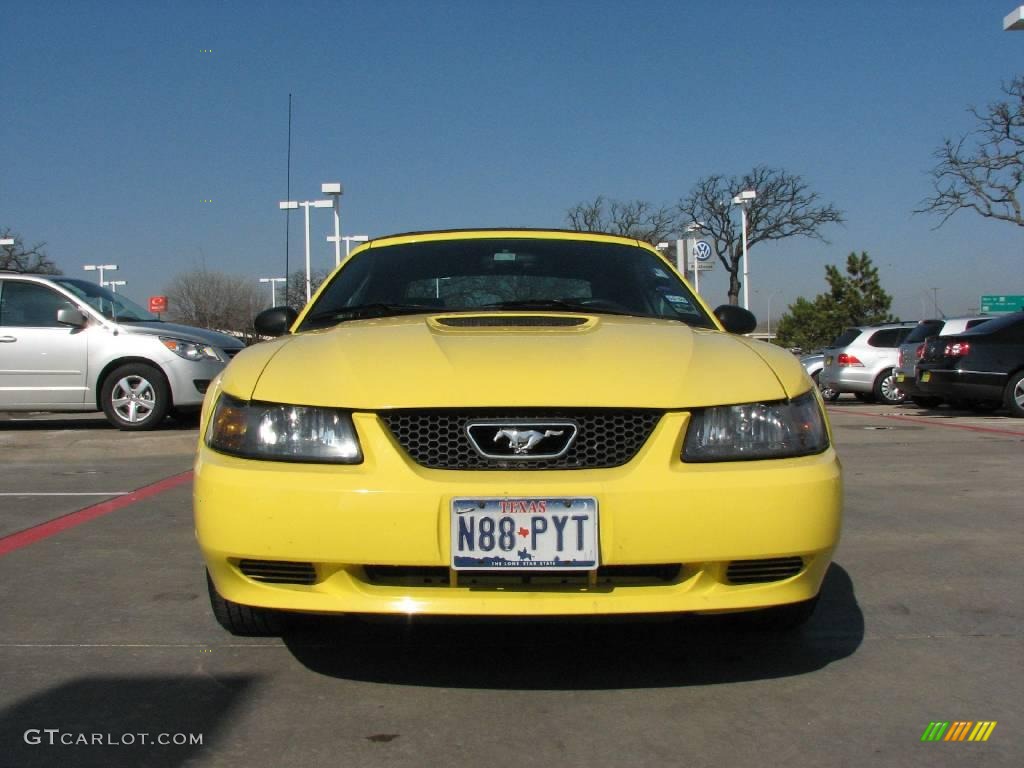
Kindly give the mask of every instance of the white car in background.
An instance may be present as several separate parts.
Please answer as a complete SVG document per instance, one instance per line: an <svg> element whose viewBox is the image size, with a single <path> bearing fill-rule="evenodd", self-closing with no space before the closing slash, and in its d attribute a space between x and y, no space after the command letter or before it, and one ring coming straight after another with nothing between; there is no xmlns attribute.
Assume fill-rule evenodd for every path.
<svg viewBox="0 0 1024 768"><path fill-rule="evenodd" d="M110 423L122 430L156 429L168 414L181 414L199 410L209 383L245 344L228 334L164 322L124 297L92 282L61 276L0 272L0 411L103 411Z"/></svg>

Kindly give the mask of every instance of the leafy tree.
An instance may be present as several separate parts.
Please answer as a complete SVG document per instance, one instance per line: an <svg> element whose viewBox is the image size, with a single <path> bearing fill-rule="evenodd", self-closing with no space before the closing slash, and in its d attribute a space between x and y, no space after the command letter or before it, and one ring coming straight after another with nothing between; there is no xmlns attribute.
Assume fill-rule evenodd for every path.
<svg viewBox="0 0 1024 768"><path fill-rule="evenodd" d="M593 201L579 203L567 211L566 219L571 229L576 231L609 233L637 239L655 245L664 240L677 229L675 214L668 208L663 206L659 207L642 200L624 201L610 200L599 194Z"/></svg>
<svg viewBox="0 0 1024 768"><path fill-rule="evenodd" d="M744 190L754 190L758 196L747 203L747 247L748 251L760 242L802 236L826 241L819 232L824 224L844 222L842 212L828 204L822 204L817 193L811 191L801 177L779 169L759 165L741 177L726 178L718 174L699 179L687 197L679 202L678 211L684 225L696 224L707 237L716 255L729 274L729 303L737 304L740 292L743 250L740 217L733 211L732 199Z"/></svg>
<svg viewBox="0 0 1024 768"><path fill-rule="evenodd" d="M818 295L811 301L799 297L791 306L778 323L776 342L786 347L799 347L806 350L824 348L846 327L894 321L890 313L891 297L882 289L877 269L865 251L858 255L851 252L847 258L845 275L834 265L826 265L826 280L829 285L829 292Z"/></svg>
<svg viewBox="0 0 1024 768"><path fill-rule="evenodd" d="M935 213L941 216L938 228L959 210L972 210L984 217L1024 226L1024 221L1018 191L1024 181L1024 76L1018 76L1001 88L1008 99L989 105L985 113L972 106L968 111L974 116L976 123L974 130L956 140L948 139L933 153L938 162L931 172L935 196L926 199L915 213Z"/></svg>
<svg viewBox="0 0 1024 768"><path fill-rule="evenodd" d="M7 227L0 229L0 240L13 239L13 244L0 246L0 270L9 270L24 272L59 275L61 271L45 252L45 242L39 242L27 248L21 236Z"/></svg>

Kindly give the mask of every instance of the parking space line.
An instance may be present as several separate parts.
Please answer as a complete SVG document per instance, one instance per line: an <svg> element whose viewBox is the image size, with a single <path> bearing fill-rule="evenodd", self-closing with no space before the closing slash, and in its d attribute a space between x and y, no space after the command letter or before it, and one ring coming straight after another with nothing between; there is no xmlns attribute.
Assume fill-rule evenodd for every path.
<svg viewBox="0 0 1024 768"><path fill-rule="evenodd" d="M0 492L0 497L60 497L83 496L97 496L108 497L129 495L132 491L119 491L117 492Z"/></svg>
<svg viewBox="0 0 1024 768"><path fill-rule="evenodd" d="M946 427L978 432L1024 437L1024 430L1014 430L954 423L928 418L899 415L895 414L861 413L843 408L839 409L827 408L829 415L852 415L867 418L884 418L927 425Z"/></svg>
<svg viewBox="0 0 1024 768"><path fill-rule="evenodd" d="M54 535L125 507L129 505L172 489L191 481L194 472L190 471L169 477L108 501L100 502L13 534L0 538L0 557L7 554Z"/></svg>

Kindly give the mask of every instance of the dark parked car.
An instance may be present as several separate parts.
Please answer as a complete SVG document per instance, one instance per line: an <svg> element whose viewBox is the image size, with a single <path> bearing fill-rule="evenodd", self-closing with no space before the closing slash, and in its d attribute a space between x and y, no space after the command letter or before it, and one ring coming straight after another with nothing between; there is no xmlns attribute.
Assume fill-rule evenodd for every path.
<svg viewBox="0 0 1024 768"><path fill-rule="evenodd" d="M925 343L930 337L958 334L987 322L991 317L972 316L968 317L936 319L927 319L919 322L899 347L898 362L895 372L897 385L914 403L923 408L936 408L944 402L941 398L924 396L916 391L916 372L917 364L924 352Z"/></svg>
<svg viewBox="0 0 1024 768"><path fill-rule="evenodd" d="M925 397L940 397L950 402L963 401L985 407L1005 406L1013 417L1024 417L1024 312L1018 312L988 321L973 329L957 335L935 337L926 342L924 354L918 366L916 389Z"/></svg>

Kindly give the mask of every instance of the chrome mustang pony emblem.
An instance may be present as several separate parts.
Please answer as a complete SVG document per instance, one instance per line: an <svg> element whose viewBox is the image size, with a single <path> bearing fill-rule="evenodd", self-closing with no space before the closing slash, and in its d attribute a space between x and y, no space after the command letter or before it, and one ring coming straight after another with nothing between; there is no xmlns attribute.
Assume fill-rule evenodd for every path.
<svg viewBox="0 0 1024 768"><path fill-rule="evenodd" d="M508 439L510 446L516 455L526 454L542 440L548 437L564 435L564 430L546 430L542 433L535 430L520 430L512 428L499 429L492 441L497 442L503 438Z"/></svg>
<svg viewBox="0 0 1024 768"><path fill-rule="evenodd" d="M534 420L522 419L500 420L495 419L470 422L465 428L473 448L484 458L498 460L556 459L565 455L576 439L579 427L574 421L568 419Z"/></svg>

